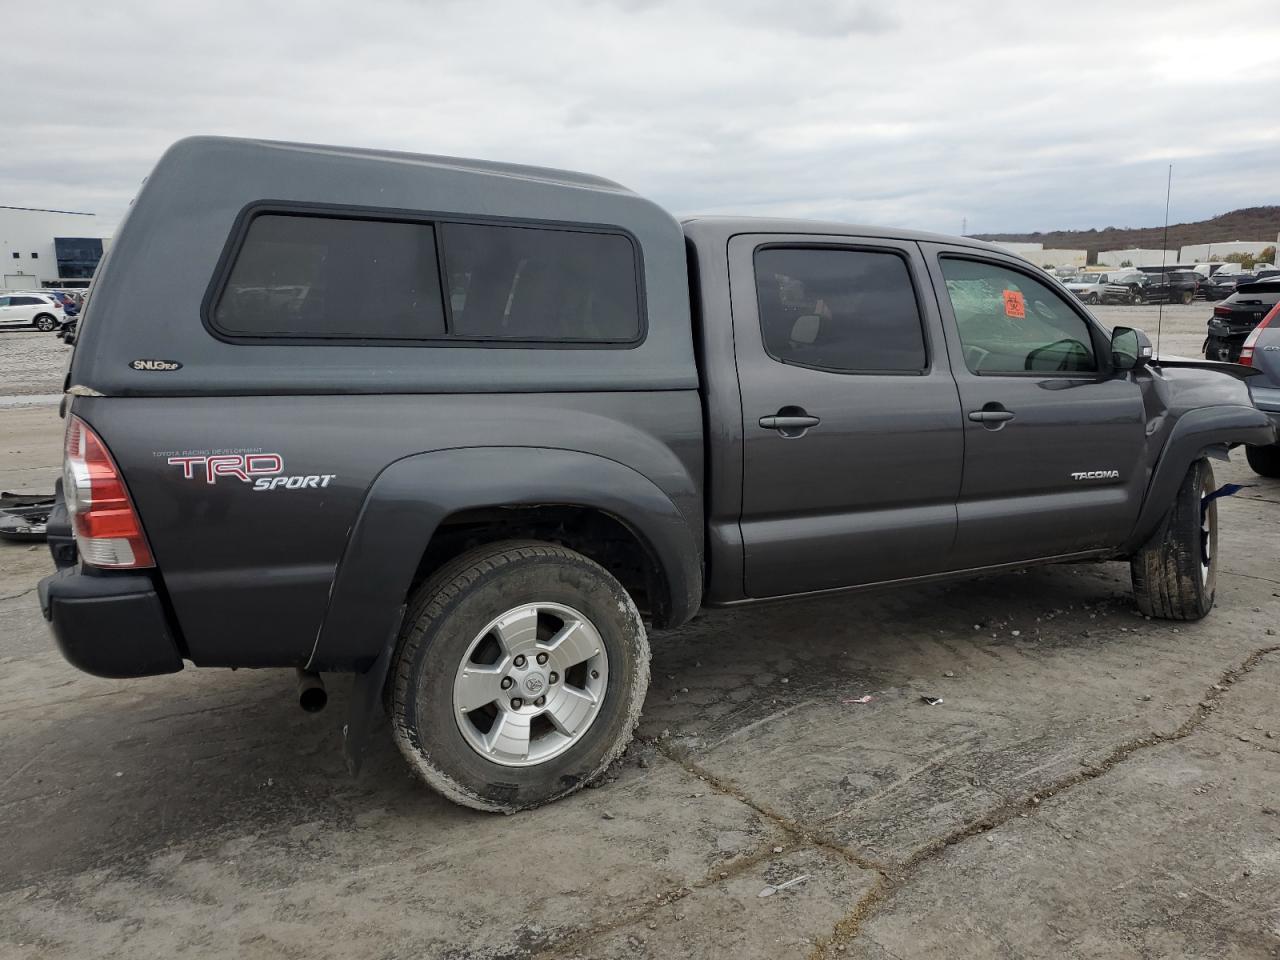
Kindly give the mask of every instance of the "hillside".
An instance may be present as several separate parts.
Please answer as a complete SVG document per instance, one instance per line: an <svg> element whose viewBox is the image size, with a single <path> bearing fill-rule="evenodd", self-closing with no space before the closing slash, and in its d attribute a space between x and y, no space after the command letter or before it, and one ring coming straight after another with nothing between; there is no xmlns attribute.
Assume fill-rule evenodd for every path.
<svg viewBox="0 0 1280 960"><path fill-rule="evenodd" d="M1232 211L1207 220L1168 225L1168 248L1177 249L1185 245L1236 240L1275 240L1280 228L1280 206L1259 206ZM1091 263L1098 251L1139 247L1160 249L1165 228L1157 226L1148 228L1108 227L1103 229L975 235L978 240L1014 242L1038 242L1051 249L1085 249L1089 251Z"/></svg>

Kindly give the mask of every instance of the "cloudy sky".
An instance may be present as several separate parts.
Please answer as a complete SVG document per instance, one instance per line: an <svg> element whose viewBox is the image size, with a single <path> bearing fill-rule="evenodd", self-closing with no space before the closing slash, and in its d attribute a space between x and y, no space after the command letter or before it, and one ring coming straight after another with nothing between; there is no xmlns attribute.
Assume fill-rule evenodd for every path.
<svg viewBox="0 0 1280 960"><path fill-rule="evenodd" d="M163 148L178 137L208 133L377 147L507 160L584 170L620 181L677 213L716 212L802 215L958 232L965 217L970 232L1153 225L1162 221L1166 164L1174 162L1173 220L1197 219L1243 206L1280 201L1280 15L1271 4L1247 2L1238 15L1216 15L1208 2L1037 2L1033 0L498 0L354 0L338 3L52 0L8 7L6 134L0 142L0 204L93 211L114 224Z"/></svg>

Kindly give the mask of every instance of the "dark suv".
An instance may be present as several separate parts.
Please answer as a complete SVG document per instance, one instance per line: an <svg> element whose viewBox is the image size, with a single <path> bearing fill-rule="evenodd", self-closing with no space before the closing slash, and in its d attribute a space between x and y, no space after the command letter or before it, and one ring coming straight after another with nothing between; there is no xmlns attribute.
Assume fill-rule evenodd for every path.
<svg viewBox="0 0 1280 960"><path fill-rule="evenodd" d="M1273 423L1252 405L1241 366L1155 360L1140 331L1105 328L1036 266L981 241L850 224L721 217L679 221L611 180L564 171L441 157L202 137L171 147L140 191L94 284L66 381L66 466L48 536L58 572L40 583L40 603L68 660L99 676L132 677L197 666L297 668L304 707L324 704L322 673L356 675L345 748L355 767L369 728L385 705L401 752L429 784L463 805L508 813L568 794L599 776L630 740L649 684L648 626L676 628L704 605L735 605L960 576L1048 562L1128 558L1139 609L1151 616L1198 619L1214 604L1218 540L1211 453L1275 442Z"/></svg>
<svg viewBox="0 0 1280 960"><path fill-rule="evenodd" d="M1274 279L1242 283L1223 301L1213 307L1212 315L1208 323L1204 351L1205 359L1234 362L1239 360L1242 347L1246 339L1280 299L1280 277Z"/></svg>

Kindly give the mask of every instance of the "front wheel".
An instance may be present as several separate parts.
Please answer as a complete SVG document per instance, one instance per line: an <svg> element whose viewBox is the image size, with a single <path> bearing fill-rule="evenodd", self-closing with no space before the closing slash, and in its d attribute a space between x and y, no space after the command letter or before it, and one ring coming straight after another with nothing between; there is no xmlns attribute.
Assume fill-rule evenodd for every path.
<svg viewBox="0 0 1280 960"><path fill-rule="evenodd" d="M1090 293L1086 298L1085 302L1090 305L1097 305L1099 302L1099 297L1097 293Z"/></svg>
<svg viewBox="0 0 1280 960"><path fill-rule="evenodd" d="M39 330L43 332L50 332L54 330L57 325L57 321L53 316L46 314L42 314L35 317L32 324Z"/></svg>
<svg viewBox="0 0 1280 960"><path fill-rule="evenodd" d="M1180 297L1180 302L1184 305L1189 305L1193 303L1195 295L1193 291L1188 290L1183 292Z"/></svg>
<svg viewBox="0 0 1280 960"><path fill-rule="evenodd" d="M1214 490L1213 470L1205 458L1192 464L1177 493L1172 507L1150 539L1131 559L1131 575L1137 607L1147 616L1176 620L1199 620L1211 610L1215 599L1218 533L1216 500L1206 502L1204 498Z"/></svg>
<svg viewBox="0 0 1280 960"><path fill-rule="evenodd" d="M649 680L649 646L641 617L627 592L604 568L577 552L550 543L509 541L475 548L447 564L414 593L389 681L389 703L395 738L402 753L428 784L454 802L480 810L509 813L541 805L578 790L600 775L625 749L637 724Z"/></svg>
<svg viewBox="0 0 1280 960"><path fill-rule="evenodd" d="M1259 475L1270 478L1280 478L1280 445L1261 446L1246 446L1246 458L1252 470Z"/></svg>
<svg viewBox="0 0 1280 960"><path fill-rule="evenodd" d="M1140 291L1136 290L1131 293L1130 299L1131 305L1139 305L1144 303L1144 294Z"/></svg>

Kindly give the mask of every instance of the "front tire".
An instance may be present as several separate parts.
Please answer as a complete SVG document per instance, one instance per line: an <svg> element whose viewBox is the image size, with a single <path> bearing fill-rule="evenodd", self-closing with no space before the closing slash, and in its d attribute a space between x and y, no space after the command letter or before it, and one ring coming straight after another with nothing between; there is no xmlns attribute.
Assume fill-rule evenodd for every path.
<svg viewBox="0 0 1280 960"><path fill-rule="evenodd" d="M1280 478L1280 445L1261 446L1246 446L1246 458L1252 470L1261 476L1271 478Z"/></svg>
<svg viewBox="0 0 1280 960"><path fill-rule="evenodd" d="M1170 620L1199 620L1210 611L1215 600L1218 538L1217 501L1203 502L1203 498L1214 490L1213 470L1207 460L1201 459L1192 464L1177 493L1172 507L1148 542L1131 559L1131 577L1137 606L1144 615Z"/></svg>
<svg viewBox="0 0 1280 960"><path fill-rule="evenodd" d="M1095 293L1091 293L1086 297L1085 302L1090 305L1097 305L1099 302L1099 295Z"/></svg>
<svg viewBox="0 0 1280 960"><path fill-rule="evenodd" d="M1194 291L1184 291L1180 297L1180 302L1184 305L1189 305L1193 303L1195 294Z"/></svg>
<svg viewBox="0 0 1280 960"><path fill-rule="evenodd" d="M33 325L42 332L50 332L54 330L57 325L57 321L53 316L46 314L42 314L35 317L33 321Z"/></svg>
<svg viewBox="0 0 1280 960"><path fill-rule="evenodd" d="M577 552L550 543L508 541L479 547L456 558L430 577L413 595L390 676L389 703L395 739L403 755L429 785L455 803L485 811L512 813L562 798L593 781L621 754L632 737L649 683L649 646L641 617L627 592L604 568Z"/></svg>

